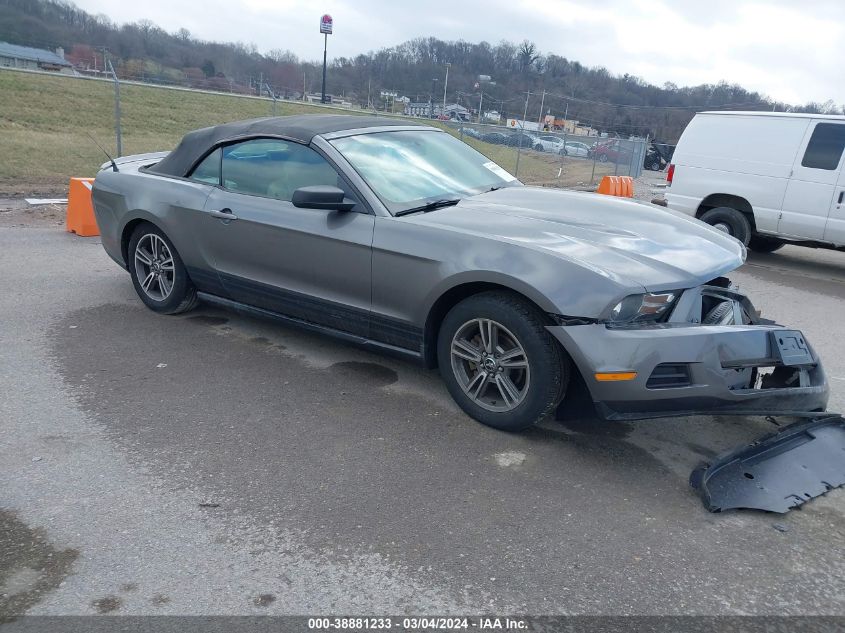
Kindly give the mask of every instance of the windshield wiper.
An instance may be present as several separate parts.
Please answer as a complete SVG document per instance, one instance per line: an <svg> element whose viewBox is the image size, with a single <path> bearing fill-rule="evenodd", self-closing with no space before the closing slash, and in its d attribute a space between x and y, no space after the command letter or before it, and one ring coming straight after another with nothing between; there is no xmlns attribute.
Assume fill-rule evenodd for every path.
<svg viewBox="0 0 845 633"><path fill-rule="evenodd" d="M442 199L433 201L423 205L402 210L394 213L394 217L398 217L419 212L426 212L441 208L458 204L461 200L461 198L453 198L449 199Z"/></svg>

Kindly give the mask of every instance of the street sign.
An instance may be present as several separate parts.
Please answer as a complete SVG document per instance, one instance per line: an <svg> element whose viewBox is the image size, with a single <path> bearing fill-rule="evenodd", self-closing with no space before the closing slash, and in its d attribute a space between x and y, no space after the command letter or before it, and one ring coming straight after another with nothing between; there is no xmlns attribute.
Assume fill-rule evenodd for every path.
<svg viewBox="0 0 845 633"><path fill-rule="evenodd" d="M320 24L320 34L332 34L333 20L331 16L326 14L321 17Z"/></svg>

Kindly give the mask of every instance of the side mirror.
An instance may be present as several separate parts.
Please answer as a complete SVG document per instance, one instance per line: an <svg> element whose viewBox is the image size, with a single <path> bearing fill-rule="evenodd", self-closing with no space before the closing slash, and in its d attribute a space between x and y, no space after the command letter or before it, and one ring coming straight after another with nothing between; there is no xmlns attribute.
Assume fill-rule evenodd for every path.
<svg viewBox="0 0 845 633"><path fill-rule="evenodd" d="M308 208L328 210L347 211L351 210L355 205L353 201L346 199L343 190L334 186L322 185L301 187L294 191L291 202L295 206L301 208Z"/></svg>

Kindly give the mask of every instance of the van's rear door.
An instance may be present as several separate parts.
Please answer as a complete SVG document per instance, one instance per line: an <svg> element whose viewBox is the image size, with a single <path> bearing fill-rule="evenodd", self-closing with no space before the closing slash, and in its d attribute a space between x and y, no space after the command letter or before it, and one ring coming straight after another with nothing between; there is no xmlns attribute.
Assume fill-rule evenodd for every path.
<svg viewBox="0 0 845 633"><path fill-rule="evenodd" d="M835 201L834 193L839 175L845 141L845 122L826 120L815 120L808 128L799 150L785 194L777 232L785 236L815 240L823 240L828 216Z"/></svg>

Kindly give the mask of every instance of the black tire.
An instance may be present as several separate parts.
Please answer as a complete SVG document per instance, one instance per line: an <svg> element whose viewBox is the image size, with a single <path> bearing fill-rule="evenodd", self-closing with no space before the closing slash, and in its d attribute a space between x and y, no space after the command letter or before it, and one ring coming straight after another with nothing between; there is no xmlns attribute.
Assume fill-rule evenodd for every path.
<svg viewBox="0 0 845 633"><path fill-rule="evenodd" d="M735 209L727 207L718 207L707 211L699 218L704 222L725 231L748 247L752 231L750 222L745 214Z"/></svg>
<svg viewBox="0 0 845 633"><path fill-rule="evenodd" d="M661 170L661 166L659 162L655 161L656 162L652 162L650 169L653 171L659 171Z"/></svg>
<svg viewBox="0 0 845 633"><path fill-rule="evenodd" d="M437 342L438 360L441 375L452 397L467 414L485 425L509 432L522 431L537 423L553 412L564 397L569 377L569 359L557 341L548 333L543 317L535 308L515 294L492 290L469 297L452 308L442 322ZM466 393L453 366L452 345L456 335L476 319L489 319L502 326L506 335L512 334L524 352L530 378L527 382L523 399L509 411L493 411L481 405ZM494 383L486 383L490 393L502 392Z"/></svg>
<svg viewBox="0 0 845 633"><path fill-rule="evenodd" d="M605 163L609 161L607 154L600 154L598 158L599 161L603 163Z"/></svg>
<svg viewBox="0 0 845 633"><path fill-rule="evenodd" d="M709 325L718 324L724 317L733 312L733 303L730 301L723 301L711 309L702 321L702 325Z"/></svg>
<svg viewBox="0 0 845 633"><path fill-rule="evenodd" d="M136 293L145 305L153 311L164 314L176 314L188 311L195 307L198 302L196 289L189 277L185 267L178 253L169 238L157 227L150 223L145 222L138 225L133 232L128 247L128 267ZM172 259L172 280L169 293L162 298L158 299L148 293L142 286L143 280L139 280L139 270L136 260L139 244L148 242L156 236L166 244Z"/></svg>
<svg viewBox="0 0 845 633"><path fill-rule="evenodd" d="M543 146L539 143L534 146L534 150L539 152L543 152L544 150Z"/></svg>
<svg viewBox="0 0 845 633"><path fill-rule="evenodd" d="M776 251L785 245L785 241L775 238L767 237L759 235L753 235L748 244L750 250L760 253L770 253Z"/></svg>

